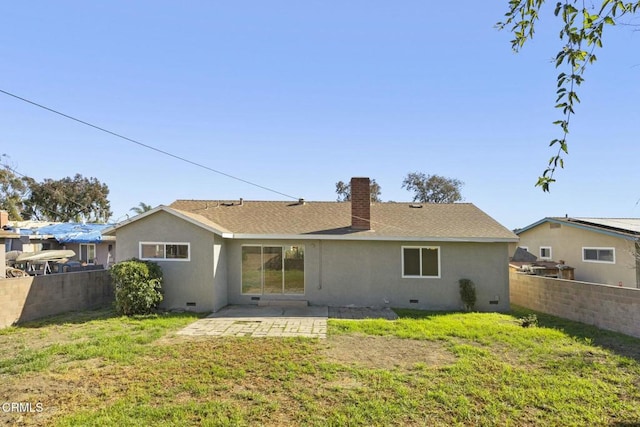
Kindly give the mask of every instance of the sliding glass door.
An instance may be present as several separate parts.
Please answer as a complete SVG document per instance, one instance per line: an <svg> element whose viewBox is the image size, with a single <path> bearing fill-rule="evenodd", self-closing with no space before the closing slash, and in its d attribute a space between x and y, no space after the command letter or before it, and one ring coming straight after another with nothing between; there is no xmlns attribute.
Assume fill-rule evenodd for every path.
<svg viewBox="0 0 640 427"><path fill-rule="evenodd" d="M304 294L304 246L287 246L247 245L242 247L242 294Z"/></svg>

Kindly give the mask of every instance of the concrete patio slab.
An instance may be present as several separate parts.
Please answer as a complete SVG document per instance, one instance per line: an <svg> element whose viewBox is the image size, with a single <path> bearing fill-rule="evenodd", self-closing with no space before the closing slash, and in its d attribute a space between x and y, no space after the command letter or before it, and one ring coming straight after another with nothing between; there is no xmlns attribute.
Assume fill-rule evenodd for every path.
<svg viewBox="0 0 640 427"><path fill-rule="evenodd" d="M328 310L327 306L287 306L283 307L273 306L241 305L231 305L224 308L206 318L197 321L179 331L178 335L197 336L212 336L216 337L227 336L275 337L287 337L326 338Z"/></svg>
<svg viewBox="0 0 640 427"><path fill-rule="evenodd" d="M391 320L397 319L397 315L390 308L344 307L306 306L268 306L246 305L231 305L193 323L179 331L177 335L194 336L205 336L220 337L224 336L271 337L300 337L326 339L328 317L344 319L356 319L381 318Z"/></svg>

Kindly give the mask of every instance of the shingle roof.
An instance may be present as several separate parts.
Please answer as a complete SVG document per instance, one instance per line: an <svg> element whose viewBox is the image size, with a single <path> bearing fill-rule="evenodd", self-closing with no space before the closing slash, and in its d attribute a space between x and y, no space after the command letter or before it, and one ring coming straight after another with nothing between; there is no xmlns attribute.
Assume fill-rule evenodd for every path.
<svg viewBox="0 0 640 427"><path fill-rule="evenodd" d="M471 203L443 204L377 203L371 206L371 230L365 231L351 229L351 204L347 202L306 202L302 204L296 202L258 201L229 202L205 200L177 200L168 207L196 221L205 222L207 227L229 232L235 235L256 236L314 235L321 236L347 236L355 238L382 239L401 239L479 241L517 241L518 237Z"/></svg>

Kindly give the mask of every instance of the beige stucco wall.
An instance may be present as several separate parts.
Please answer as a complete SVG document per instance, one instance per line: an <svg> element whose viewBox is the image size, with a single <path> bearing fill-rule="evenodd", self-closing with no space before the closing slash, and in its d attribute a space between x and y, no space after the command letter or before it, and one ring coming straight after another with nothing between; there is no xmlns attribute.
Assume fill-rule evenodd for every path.
<svg viewBox="0 0 640 427"><path fill-rule="evenodd" d="M256 296L241 295L241 249L243 244L305 245L305 294L297 296L261 296L260 299L303 299L314 305L347 306L384 306L439 310L456 310L461 308L458 279L465 278L473 280L476 285L478 300L476 306L478 310L505 311L509 309L507 243L474 243L408 242L318 241L270 241L249 240L245 241L229 241L227 247L228 264L229 302L233 304L245 304L256 303ZM402 278L401 254L402 246L440 246L441 278ZM499 304L490 304L495 299Z"/></svg>
<svg viewBox="0 0 640 427"><path fill-rule="evenodd" d="M575 279L581 281L629 287L637 287L636 270L636 261L634 253L634 242L625 239L563 224L558 228L551 228L549 223L543 223L519 234L520 240L518 245L527 247L531 253L539 257L541 246L552 246L552 260L557 261L564 260L566 264L575 268ZM582 260L582 247L592 247L615 248L615 264L596 262L586 262Z"/></svg>
<svg viewBox="0 0 640 427"><path fill-rule="evenodd" d="M116 260L120 261L139 256L139 242L163 242L190 243L190 261L157 261L162 268L164 277L164 300L160 306L165 309L179 309L195 311L213 311L227 305L226 290L222 283L226 274L226 264L223 260L224 242L221 238L214 239L214 234L165 212L160 211L122 227L116 231L118 246ZM218 280L214 281L214 267L218 274ZM195 305L186 305L193 302Z"/></svg>

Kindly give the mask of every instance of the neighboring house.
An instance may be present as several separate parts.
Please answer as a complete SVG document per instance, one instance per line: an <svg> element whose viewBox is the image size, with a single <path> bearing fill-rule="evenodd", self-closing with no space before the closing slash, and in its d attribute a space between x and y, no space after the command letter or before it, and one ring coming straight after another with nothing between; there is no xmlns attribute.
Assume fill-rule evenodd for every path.
<svg viewBox="0 0 640 427"><path fill-rule="evenodd" d="M610 218L590 218L548 217L516 231L520 238L519 246L525 248L540 259L561 260L575 268L575 280L629 287L639 287L638 248L638 240L640 236L640 219Z"/></svg>
<svg viewBox="0 0 640 427"><path fill-rule="evenodd" d="M517 242L517 236L471 204L370 203L369 178L355 178L351 180L352 202L320 202L242 201L228 202L180 199L169 206L161 206L123 222L104 233L117 235L118 244L117 262L135 257L158 262L164 271L164 308L200 311L215 311L229 304L267 304L293 300L316 305L343 306L383 306L455 311L462 307L458 280L464 278L472 279L477 289L477 309L503 311L509 310L508 243Z"/></svg>
<svg viewBox="0 0 640 427"><path fill-rule="evenodd" d="M4 278L6 277L5 270L6 263L5 254L6 253L5 249L5 245L6 245L5 241L18 236L13 233L0 228L0 279Z"/></svg>
<svg viewBox="0 0 640 427"><path fill-rule="evenodd" d="M6 241L18 237L15 233L6 230L2 228L8 224L8 212L0 209L0 279L6 277L5 272L6 258L5 260L6 246Z"/></svg>
<svg viewBox="0 0 640 427"><path fill-rule="evenodd" d="M564 262L558 262L546 260L542 261L522 247L517 247L514 254L510 259L509 266L513 271L529 274L555 278L559 278L569 280L575 280L574 268L565 264Z"/></svg>
<svg viewBox="0 0 640 427"><path fill-rule="evenodd" d="M87 265L102 265L107 267L113 264L115 260L115 236L102 236L102 231L113 226L107 224L59 223L23 221L19 222L11 222L13 232L19 234L19 238L10 239L8 250L17 250L25 252L32 252L53 249L66 249L73 250L77 255L72 259Z"/></svg>

